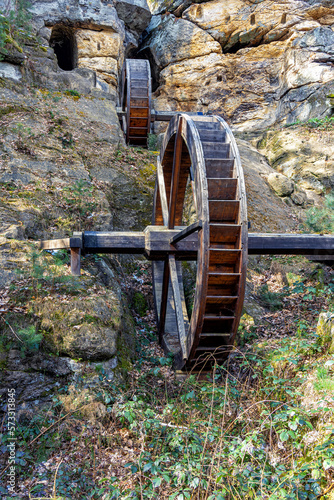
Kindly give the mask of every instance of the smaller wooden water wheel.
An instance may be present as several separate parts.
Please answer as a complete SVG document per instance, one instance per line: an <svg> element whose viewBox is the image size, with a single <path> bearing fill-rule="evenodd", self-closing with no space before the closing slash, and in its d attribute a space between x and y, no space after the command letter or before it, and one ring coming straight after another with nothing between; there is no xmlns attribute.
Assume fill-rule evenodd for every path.
<svg viewBox="0 0 334 500"><path fill-rule="evenodd" d="M238 149L231 131L224 120L219 117L191 117L182 113L171 120L165 135L157 165L157 178L154 203L153 224L171 230L178 230L170 241L176 251L168 253L165 259L153 262L153 288L160 340L166 352L174 354L175 366L179 368L191 367L206 359L224 360L233 346L241 314L244 295L247 263L247 225L246 198L243 174ZM191 316L188 312L185 299L181 258L186 261L187 257L179 252L178 242L189 245L192 240L197 251L197 272ZM193 202L193 217L198 221L184 229L185 195L191 187Z"/></svg>
<svg viewBox="0 0 334 500"><path fill-rule="evenodd" d="M150 131L151 119L151 74L149 62L145 60L126 59L122 72L120 88L120 99L121 115L120 120L127 144L142 146L147 146L148 135Z"/></svg>

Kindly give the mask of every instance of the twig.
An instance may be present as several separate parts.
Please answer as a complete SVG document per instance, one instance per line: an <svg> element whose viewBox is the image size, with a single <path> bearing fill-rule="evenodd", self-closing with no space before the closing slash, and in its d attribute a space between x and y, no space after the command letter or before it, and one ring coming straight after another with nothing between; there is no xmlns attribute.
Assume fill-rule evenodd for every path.
<svg viewBox="0 0 334 500"><path fill-rule="evenodd" d="M56 499L56 481L58 470L63 461L62 459L57 466L55 473L53 488L53 494Z"/></svg>
<svg viewBox="0 0 334 500"><path fill-rule="evenodd" d="M185 430L189 430L189 428L184 426L176 425L169 423L164 423L160 422L160 425L163 426L173 428Z"/></svg>
<svg viewBox="0 0 334 500"><path fill-rule="evenodd" d="M5 320L3 316L1 315L0 317L10 329L13 334L19 341L20 342L23 344L24 344L23 340L19 338L19 337L9 323Z"/></svg>

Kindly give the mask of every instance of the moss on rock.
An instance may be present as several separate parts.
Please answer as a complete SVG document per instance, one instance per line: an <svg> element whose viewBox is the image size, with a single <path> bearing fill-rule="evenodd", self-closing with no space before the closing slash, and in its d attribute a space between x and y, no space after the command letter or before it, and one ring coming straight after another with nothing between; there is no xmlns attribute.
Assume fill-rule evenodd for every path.
<svg viewBox="0 0 334 500"><path fill-rule="evenodd" d="M330 313L321 313L318 322L317 326L318 344L322 346L328 346L328 353L333 355L334 351L334 315Z"/></svg>
<svg viewBox="0 0 334 500"><path fill-rule="evenodd" d="M44 335L44 348L54 353L70 356L75 359L91 360L96 361L113 357L117 352L118 337L123 337L124 342L128 343L128 339L132 337L131 324L127 317L128 313L124 307L120 296L112 290L107 290L103 296L94 295L83 297L73 297L69 300L57 299L40 301L35 304L35 311L41 322L41 329Z"/></svg>

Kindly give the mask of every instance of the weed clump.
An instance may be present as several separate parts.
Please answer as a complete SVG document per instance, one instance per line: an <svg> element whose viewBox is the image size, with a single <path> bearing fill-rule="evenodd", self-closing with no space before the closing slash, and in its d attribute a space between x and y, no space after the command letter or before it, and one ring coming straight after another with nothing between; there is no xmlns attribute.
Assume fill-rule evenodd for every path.
<svg viewBox="0 0 334 500"><path fill-rule="evenodd" d="M308 229L314 232L319 233L334 233L334 194L332 193L324 197L325 199L324 208L313 207L307 210L305 223Z"/></svg>

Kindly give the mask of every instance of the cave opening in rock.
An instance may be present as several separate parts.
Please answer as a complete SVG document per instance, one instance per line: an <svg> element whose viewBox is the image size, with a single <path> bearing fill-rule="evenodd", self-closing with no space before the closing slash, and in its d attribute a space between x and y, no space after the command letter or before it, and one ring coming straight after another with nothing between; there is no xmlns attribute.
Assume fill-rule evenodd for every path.
<svg viewBox="0 0 334 500"><path fill-rule="evenodd" d="M77 47L73 28L63 25L58 24L53 27L50 39L50 46L53 48L57 58L58 64L60 68L66 71L70 71L77 67Z"/></svg>

